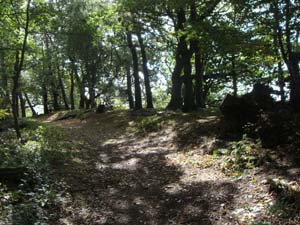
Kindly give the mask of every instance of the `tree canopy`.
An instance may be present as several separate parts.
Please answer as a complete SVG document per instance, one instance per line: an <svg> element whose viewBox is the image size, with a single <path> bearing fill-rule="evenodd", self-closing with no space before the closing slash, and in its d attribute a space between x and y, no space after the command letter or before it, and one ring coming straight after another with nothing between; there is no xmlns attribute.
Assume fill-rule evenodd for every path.
<svg viewBox="0 0 300 225"><path fill-rule="evenodd" d="M29 108L32 115L67 109L93 109L100 105L137 109L154 107L174 110L193 111L216 103L223 99L226 93L231 93L235 96L247 92L254 83L268 84L277 89L282 101L288 101L296 110L300 106L299 55L299 2L289 0L265 1L256 0L242 1L181 1L125 0L121 1L89 0L82 1L76 0L50 1L43 0L1 1L0 57L0 73L1 77L0 98L1 108L12 112L17 125L18 116L25 116Z"/></svg>

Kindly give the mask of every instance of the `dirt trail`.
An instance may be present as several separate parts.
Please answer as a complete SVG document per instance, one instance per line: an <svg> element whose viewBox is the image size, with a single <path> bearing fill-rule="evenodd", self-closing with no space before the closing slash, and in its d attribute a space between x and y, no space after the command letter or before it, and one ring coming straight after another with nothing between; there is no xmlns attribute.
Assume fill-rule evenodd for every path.
<svg viewBox="0 0 300 225"><path fill-rule="evenodd" d="M190 119L182 118L171 125L162 126L161 130L143 135L137 133L135 125L136 118L124 111L96 115L84 120L71 119L52 123L65 129L66 138L72 157L65 161L54 166L56 176L65 181L72 197L63 207L59 224L147 224L151 225L192 224L198 225L221 224L238 224L236 210L243 204L251 205L251 197L245 201L245 197L254 192L256 187L248 183L246 188L242 181L235 181L225 176L220 170L210 155L202 154L215 137L210 131L217 119L214 117L194 118L195 126L200 127L203 134L197 138L202 141L186 150L181 144L190 133L184 132L187 127L194 127L189 124ZM182 133L177 133L180 128Z"/></svg>

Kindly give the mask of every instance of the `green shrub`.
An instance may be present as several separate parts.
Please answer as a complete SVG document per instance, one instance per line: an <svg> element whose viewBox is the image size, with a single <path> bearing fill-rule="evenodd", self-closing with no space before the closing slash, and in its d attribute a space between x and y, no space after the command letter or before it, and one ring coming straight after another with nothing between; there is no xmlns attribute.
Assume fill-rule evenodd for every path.
<svg viewBox="0 0 300 225"><path fill-rule="evenodd" d="M7 118L10 114L8 113L6 109L0 109L0 121Z"/></svg>
<svg viewBox="0 0 300 225"><path fill-rule="evenodd" d="M241 174L245 172L245 170L252 169L257 166L258 162L257 144L256 144L250 139L245 136L239 141L232 142L228 148L219 149L214 152L214 155L223 155L224 157L224 163L222 166L223 171L227 174L230 175L238 176L243 175Z"/></svg>
<svg viewBox="0 0 300 225"><path fill-rule="evenodd" d="M162 118L156 115L152 116L150 116L142 118L137 122L137 127L138 131L143 132L141 133L146 133L159 131L162 127Z"/></svg>
<svg viewBox="0 0 300 225"><path fill-rule="evenodd" d="M53 219L58 216L55 212L62 198L59 191L63 184L54 180L49 173L50 169L50 164L54 161L63 160L67 156L63 151L63 145L62 141L63 133L59 128L40 124L34 121L25 121L26 126L22 130L22 134L26 142L22 143L17 140L15 136L15 132L11 129L0 133L0 167L5 168L13 168L26 167L26 172L16 189L7 189L4 184L0 184L0 224L11 224L11 218L15 224L48 224Z"/></svg>

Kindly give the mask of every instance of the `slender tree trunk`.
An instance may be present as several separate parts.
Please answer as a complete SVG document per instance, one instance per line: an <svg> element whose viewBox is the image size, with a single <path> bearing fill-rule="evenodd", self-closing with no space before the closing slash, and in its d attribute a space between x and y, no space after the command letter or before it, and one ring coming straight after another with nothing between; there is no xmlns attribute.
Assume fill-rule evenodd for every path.
<svg viewBox="0 0 300 225"><path fill-rule="evenodd" d="M16 57L15 68L14 72L15 72L13 79L12 103L12 108L14 121L14 125L17 136L20 140L21 134L19 125L18 116L18 108L17 104L18 100L19 82L19 81L23 67L27 42L27 40L29 32L29 27L30 11L29 13L31 0L27 0L26 13L26 21L24 31L24 37L22 45L21 55L21 59L19 56L19 51L16 52Z"/></svg>
<svg viewBox="0 0 300 225"><path fill-rule="evenodd" d="M85 107L86 102L85 93L85 77L83 73L83 68L81 68L81 75L82 79L80 79L78 72L78 70L76 69L74 74L75 76L76 82L78 86L80 98L79 101L79 109L84 109Z"/></svg>
<svg viewBox="0 0 300 225"><path fill-rule="evenodd" d="M204 66L202 62L201 51L200 53L199 43L197 42L194 44L196 45L195 50L195 89L196 103L197 107L201 108L205 108L205 105L203 89L203 82L204 82L203 78Z"/></svg>
<svg viewBox="0 0 300 225"><path fill-rule="evenodd" d="M236 60L234 55L233 53L231 58L232 74L232 84L233 90L233 94L236 98L238 92L237 81L236 65Z"/></svg>
<svg viewBox="0 0 300 225"><path fill-rule="evenodd" d="M20 75L18 71L19 71L20 60L19 55L19 51L16 52L15 67L15 74L13 78L12 98L12 108L14 123L14 127L18 138L21 138L21 134L19 124L18 118L19 116L18 98L19 86L19 77Z"/></svg>
<svg viewBox="0 0 300 225"><path fill-rule="evenodd" d="M136 48L133 43L132 38L132 33L130 32L127 33L127 38L128 46L131 51L132 56L133 68L134 85L135 89L135 107L133 108L137 109L135 110L142 109L142 98L141 91L139 74L138 63L138 57L137 53Z"/></svg>
<svg viewBox="0 0 300 225"><path fill-rule="evenodd" d="M32 114L33 118L35 116L37 116L37 114L30 100L28 95L25 93L24 92L24 96L30 109L31 109Z"/></svg>
<svg viewBox="0 0 300 225"><path fill-rule="evenodd" d="M22 118L26 118L26 102L23 96L22 92L20 92L19 95L21 110L21 112Z"/></svg>
<svg viewBox="0 0 300 225"><path fill-rule="evenodd" d="M278 64L278 82L280 90L280 95L282 103L283 102L285 101L285 93L284 88L285 84L283 74L282 64L280 61Z"/></svg>
<svg viewBox="0 0 300 225"><path fill-rule="evenodd" d="M48 90L46 84L45 80L42 86L42 91L43 103L44 113L45 115L49 114L50 111L48 105Z"/></svg>
<svg viewBox="0 0 300 225"><path fill-rule="evenodd" d="M274 14L278 45L279 45L280 52L288 69L290 76L290 102L292 106L293 106L295 110L300 111L300 80L299 67L300 53L293 52L292 48L291 37L291 13L290 4L291 4L290 0L285 0L285 24L284 33L281 26L279 12L279 2L277 1L271 5L271 9Z"/></svg>
<svg viewBox="0 0 300 225"><path fill-rule="evenodd" d="M90 67L91 69L90 71L91 75L90 73L89 86L89 100L90 106L93 110L94 109L97 107L96 98L95 100L96 96L95 90L96 80L96 71L97 73L96 65L91 65Z"/></svg>
<svg viewBox="0 0 300 225"><path fill-rule="evenodd" d="M71 110L74 110L75 108L74 92L75 87L74 74L77 73L76 65L72 65L72 71L70 73L70 79L71 83L70 90L70 100Z"/></svg>
<svg viewBox="0 0 300 225"><path fill-rule="evenodd" d="M126 66L127 78L127 94L128 98L129 106L130 109L134 109L134 101L132 91L132 82L131 78L132 79L130 67L129 65Z"/></svg>
<svg viewBox="0 0 300 225"><path fill-rule="evenodd" d="M59 96L58 92L57 87L54 80L52 80L51 83L51 90L52 94L53 106L54 111L56 111L60 110L59 97ZM52 76L54 75L51 72Z"/></svg>
<svg viewBox="0 0 300 225"><path fill-rule="evenodd" d="M70 108L68 103L67 96L65 90L65 88L63 80L63 74L61 73L65 73L63 71L63 67L61 71L58 65L57 69L58 77L61 91L64 104L66 110L69 110Z"/></svg>
<svg viewBox="0 0 300 225"><path fill-rule="evenodd" d="M141 50L142 58L143 71L144 75L145 88L146 92L146 96L147 108L153 108L153 103L151 87L150 82L150 77L148 67L148 63L146 51L144 43L142 36L140 32L137 33L137 34Z"/></svg>

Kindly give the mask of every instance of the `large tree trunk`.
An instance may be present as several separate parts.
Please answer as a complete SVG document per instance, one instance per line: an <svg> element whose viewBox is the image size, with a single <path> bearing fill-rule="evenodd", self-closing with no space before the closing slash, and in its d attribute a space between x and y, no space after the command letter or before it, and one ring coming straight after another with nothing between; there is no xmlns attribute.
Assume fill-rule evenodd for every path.
<svg viewBox="0 0 300 225"><path fill-rule="evenodd" d="M25 98L30 109L32 113L33 118L35 116L37 116L37 114L28 96L25 92L24 94Z"/></svg>
<svg viewBox="0 0 300 225"><path fill-rule="evenodd" d="M195 88L196 106L199 108L205 108L205 106L203 86L204 79L203 78L204 66L202 60L201 54L198 41L195 44Z"/></svg>
<svg viewBox="0 0 300 225"><path fill-rule="evenodd" d="M133 70L134 83L135 91L135 107L133 108L137 109L135 110L142 109L142 98L141 91L139 74L138 63L138 57L137 53L136 48L133 43L132 38L132 33L130 32L127 33L127 38L128 46L131 51L132 56Z"/></svg>
<svg viewBox="0 0 300 225"><path fill-rule="evenodd" d="M296 54L298 53L291 52L289 56L289 67L288 65L290 76L291 74L290 95L290 101L296 110L300 110L300 78L299 67L300 53Z"/></svg>
<svg viewBox="0 0 300 225"><path fill-rule="evenodd" d="M182 109L182 97L181 93L182 85L182 81L181 74L184 67L182 56L183 51L184 51L185 42L185 38L182 34L179 38L177 47L176 51L175 62L175 66L172 75L172 84L171 95L171 99L167 107L167 109L174 110ZM184 30L184 24L186 20L185 17L185 13L184 9L179 9L177 12L177 23L175 27L176 32L180 33L179 32Z"/></svg>
<svg viewBox="0 0 300 225"><path fill-rule="evenodd" d="M129 64L127 67L126 65L127 79L127 94L128 98L129 106L130 109L134 109L134 101L132 91L132 82L131 77L132 79L131 72Z"/></svg>
<svg viewBox="0 0 300 225"><path fill-rule="evenodd" d="M186 54L184 55L186 60L184 62L184 103L183 108L184 112L189 112L195 110L194 92L193 89L193 82L191 72L192 72L191 59L191 54L186 48Z"/></svg>
<svg viewBox="0 0 300 225"><path fill-rule="evenodd" d="M152 92L151 89L149 72L148 67L148 63L146 51L142 36L140 32L137 33L137 34L141 50L142 60L143 69L145 86L146 94L147 109L148 108L153 108Z"/></svg>

